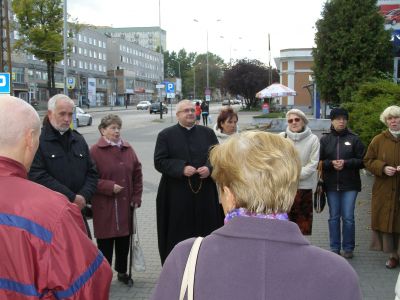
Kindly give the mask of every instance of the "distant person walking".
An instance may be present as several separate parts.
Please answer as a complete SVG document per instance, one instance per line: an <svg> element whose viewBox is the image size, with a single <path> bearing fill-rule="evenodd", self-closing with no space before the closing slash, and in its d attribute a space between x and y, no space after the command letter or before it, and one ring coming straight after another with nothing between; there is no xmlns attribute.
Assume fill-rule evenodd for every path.
<svg viewBox="0 0 400 300"><path fill-rule="evenodd" d="M399 200L400 196L400 106L389 106L380 114L380 119L388 128L383 132L374 137L369 146L366 154L364 160L365 167L374 175L374 182L372 190L371 213L371 220L372 236L371 249L388 253L389 257L385 264L387 268L391 269L395 268L399 265L400 245L400 204Z"/></svg>
<svg viewBox="0 0 400 300"><path fill-rule="evenodd" d="M298 188L293 205L289 212L289 219L298 225L303 235L312 235L313 211L312 194L317 184L317 168L319 160L320 143L318 138L307 125L309 121L304 113L298 109L291 109L286 114L286 118L288 125L285 132L280 133L280 135L292 141L300 156L301 164L301 170Z"/></svg>
<svg viewBox="0 0 400 300"><path fill-rule="evenodd" d="M195 124L198 125L199 125L202 111L201 107L199 102L196 102L195 107L195 115L196 119Z"/></svg>
<svg viewBox="0 0 400 300"><path fill-rule="evenodd" d="M320 141L320 159L323 163L323 178L326 191L329 209L329 219L328 223L329 227L330 247L331 251L338 254L343 250L343 257L349 259L353 257L353 253L355 246L355 225L354 212L357 195L361 188L360 169L364 168L363 159L365 148L359 137L347 128L349 114L344 108L335 108L330 111L331 125L330 133L323 136Z"/></svg>
<svg viewBox="0 0 400 300"><path fill-rule="evenodd" d="M72 203L62 194L51 190L27 179L27 174L39 144L40 128L40 120L36 111L26 102L18 98L7 96L0 96L0 125L4 130L0 131L0 294L0 299L95 299L104 300L108 299L112 273L109 265L102 254L88 238L78 206Z"/></svg>
<svg viewBox="0 0 400 300"><path fill-rule="evenodd" d="M203 124L205 126L208 126L209 107L208 102L206 101L202 101L201 107L202 113L201 111Z"/></svg>

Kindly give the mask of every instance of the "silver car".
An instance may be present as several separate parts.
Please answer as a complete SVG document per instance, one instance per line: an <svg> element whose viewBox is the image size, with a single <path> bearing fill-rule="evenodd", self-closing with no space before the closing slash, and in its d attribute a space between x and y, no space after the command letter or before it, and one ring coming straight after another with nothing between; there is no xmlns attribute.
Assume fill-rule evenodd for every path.
<svg viewBox="0 0 400 300"><path fill-rule="evenodd" d="M92 125L92 118L91 114L87 113L82 109L80 107L76 107L76 117L77 127L85 125L90 126Z"/></svg>

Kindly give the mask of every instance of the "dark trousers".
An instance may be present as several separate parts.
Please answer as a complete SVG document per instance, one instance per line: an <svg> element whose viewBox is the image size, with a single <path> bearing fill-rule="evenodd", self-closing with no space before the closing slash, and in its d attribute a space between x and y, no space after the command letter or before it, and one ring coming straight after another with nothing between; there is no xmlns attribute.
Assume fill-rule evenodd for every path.
<svg viewBox="0 0 400 300"><path fill-rule="evenodd" d="M130 235L127 236L119 237L104 239L97 239L97 244L98 248L103 254L106 258L111 267L112 261L114 245L115 243L115 266L114 264L115 270L119 273L127 273L127 263L128 259L129 247Z"/></svg>
<svg viewBox="0 0 400 300"><path fill-rule="evenodd" d="M202 115L203 125L206 126L208 125L208 112L207 114L203 113Z"/></svg>

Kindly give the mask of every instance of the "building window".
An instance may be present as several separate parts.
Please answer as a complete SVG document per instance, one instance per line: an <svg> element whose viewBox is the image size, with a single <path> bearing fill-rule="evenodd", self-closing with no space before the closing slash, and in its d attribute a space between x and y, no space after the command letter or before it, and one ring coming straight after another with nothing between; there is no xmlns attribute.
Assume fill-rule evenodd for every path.
<svg viewBox="0 0 400 300"><path fill-rule="evenodd" d="M78 49L78 52L81 56L82 52L82 48L80 46Z"/></svg>
<svg viewBox="0 0 400 300"><path fill-rule="evenodd" d="M84 43L87 43L87 37L85 35L83 38Z"/></svg>
<svg viewBox="0 0 400 300"><path fill-rule="evenodd" d="M81 61L79 61L79 68L83 68L83 62Z"/></svg>

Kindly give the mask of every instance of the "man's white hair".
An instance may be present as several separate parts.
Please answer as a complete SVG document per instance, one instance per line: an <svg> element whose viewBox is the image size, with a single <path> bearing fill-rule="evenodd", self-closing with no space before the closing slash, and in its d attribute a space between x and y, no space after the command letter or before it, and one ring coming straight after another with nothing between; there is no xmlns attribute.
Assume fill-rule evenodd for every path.
<svg viewBox="0 0 400 300"><path fill-rule="evenodd" d="M10 96L0 96L0 145L0 149L12 147L18 144L24 136L27 130L33 129L33 130L40 133L40 119L38 114L32 106L22 99Z"/></svg>
<svg viewBox="0 0 400 300"><path fill-rule="evenodd" d="M72 106L76 105L75 104L73 100L66 95L62 94L56 94L48 100L48 110L54 112L57 102L57 101L61 100L65 100L71 103Z"/></svg>

